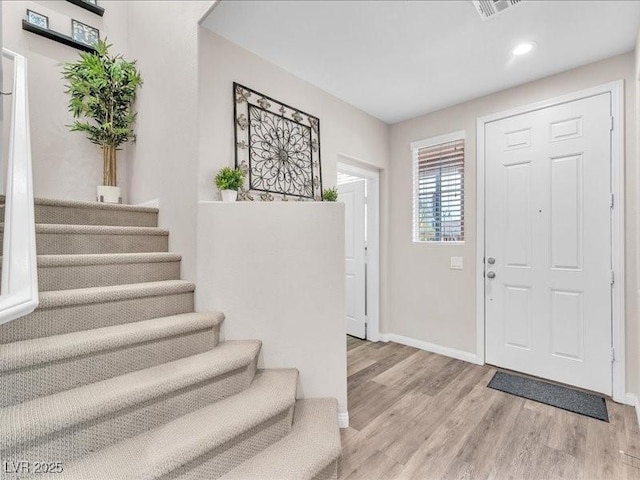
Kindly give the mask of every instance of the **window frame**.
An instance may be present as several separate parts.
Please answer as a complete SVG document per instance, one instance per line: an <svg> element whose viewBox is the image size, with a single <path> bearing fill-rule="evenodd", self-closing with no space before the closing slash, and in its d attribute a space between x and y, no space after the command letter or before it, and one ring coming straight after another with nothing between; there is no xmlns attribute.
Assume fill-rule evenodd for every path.
<svg viewBox="0 0 640 480"><path fill-rule="evenodd" d="M461 130L450 133L417 141L410 143L413 187L412 190L412 243L416 244L431 245L465 245L465 240L448 241L444 240L420 240L418 237L419 233L417 228L418 200L419 193L418 192L419 185L417 177L418 172L417 163L418 153L419 149L462 140L464 143L463 172L462 183L462 205L461 212L464 225L466 201L465 203L466 191L466 181L465 183L467 154L466 145L466 130ZM466 231L463 230L463 238L466 239Z"/></svg>

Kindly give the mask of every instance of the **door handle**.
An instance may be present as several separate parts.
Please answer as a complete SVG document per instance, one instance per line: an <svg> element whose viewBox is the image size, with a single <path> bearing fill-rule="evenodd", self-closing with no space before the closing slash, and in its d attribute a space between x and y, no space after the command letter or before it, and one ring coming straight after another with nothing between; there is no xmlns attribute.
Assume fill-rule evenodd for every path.
<svg viewBox="0 0 640 480"><path fill-rule="evenodd" d="M490 270L487 274L487 277L490 279L492 279L496 277L496 276L495 272L491 271Z"/></svg>

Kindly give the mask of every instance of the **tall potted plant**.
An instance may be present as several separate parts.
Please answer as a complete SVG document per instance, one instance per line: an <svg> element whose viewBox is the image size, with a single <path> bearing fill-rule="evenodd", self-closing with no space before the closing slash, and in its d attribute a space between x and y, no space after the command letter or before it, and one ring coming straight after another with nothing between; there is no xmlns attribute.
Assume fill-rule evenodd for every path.
<svg viewBox="0 0 640 480"><path fill-rule="evenodd" d="M103 156L103 185L98 187L98 202L119 203L121 199L120 189L117 185L117 151L122 144L136 139L133 127L137 114L133 109L138 89L143 83L135 61L127 61L120 55L111 56L109 52L110 45L103 41L97 41L95 53L81 53L79 61L65 64L63 70L63 78L68 81L66 93L70 94L69 109L76 121L70 126L71 131L83 132L91 142L101 147Z"/></svg>

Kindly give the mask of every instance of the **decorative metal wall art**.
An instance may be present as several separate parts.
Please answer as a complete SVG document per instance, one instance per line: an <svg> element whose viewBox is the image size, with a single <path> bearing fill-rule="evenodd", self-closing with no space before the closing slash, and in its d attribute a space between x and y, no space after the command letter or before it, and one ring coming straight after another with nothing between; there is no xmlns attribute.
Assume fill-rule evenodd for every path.
<svg viewBox="0 0 640 480"><path fill-rule="evenodd" d="M238 194L238 198L242 200L285 201L322 200L321 162L320 157L320 122L318 118L303 112L234 82L233 87L235 139L235 165L245 173L245 184Z"/></svg>

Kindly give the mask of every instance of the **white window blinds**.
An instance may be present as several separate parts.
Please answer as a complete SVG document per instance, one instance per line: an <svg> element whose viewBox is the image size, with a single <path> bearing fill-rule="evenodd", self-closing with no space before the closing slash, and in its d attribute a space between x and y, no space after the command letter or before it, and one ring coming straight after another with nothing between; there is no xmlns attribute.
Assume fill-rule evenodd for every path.
<svg viewBox="0 0 640 480"><path fill-rule="evenodd" d="M414 169L414 231L413 236L414 242L447 242L464 240L464 137L459 137L443 142L434 143L420 141L418 145L412 145Z"/></svg>

